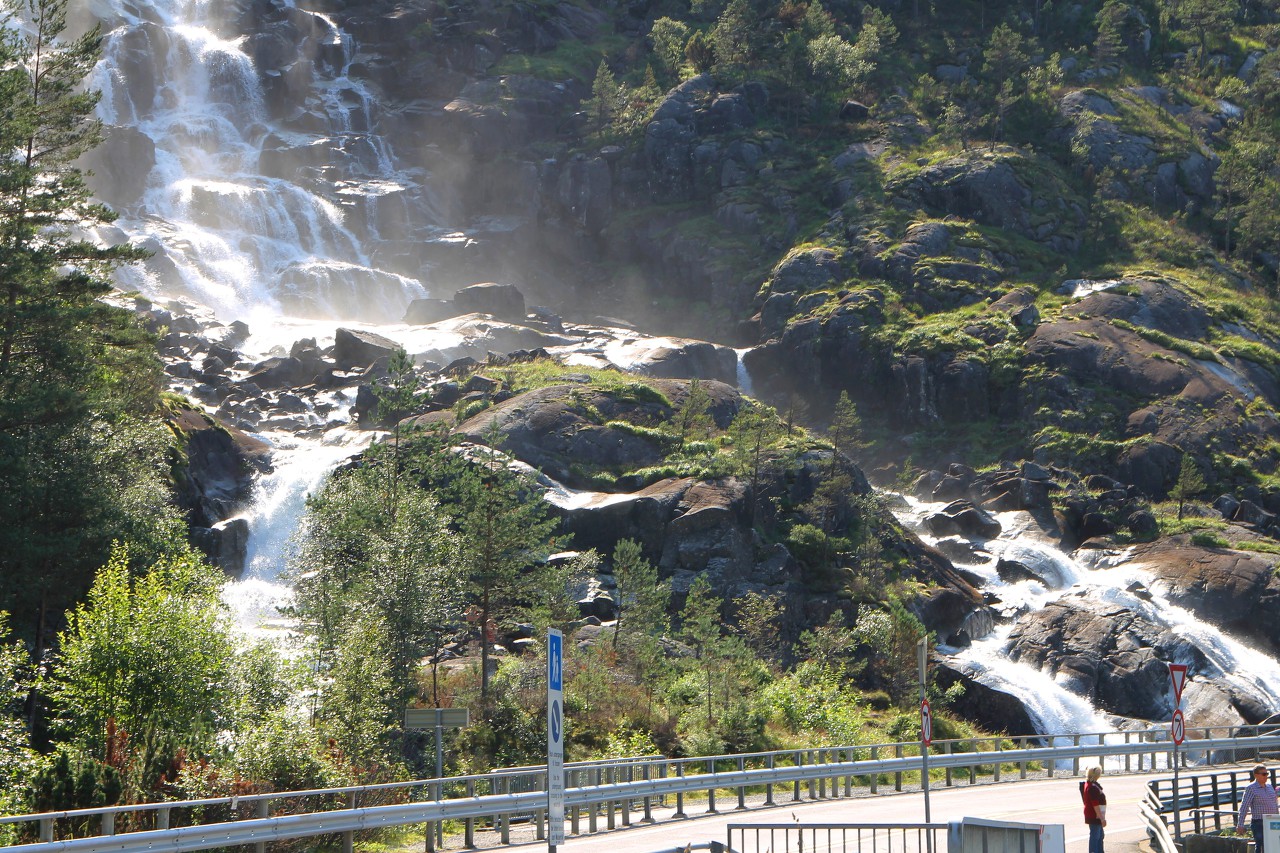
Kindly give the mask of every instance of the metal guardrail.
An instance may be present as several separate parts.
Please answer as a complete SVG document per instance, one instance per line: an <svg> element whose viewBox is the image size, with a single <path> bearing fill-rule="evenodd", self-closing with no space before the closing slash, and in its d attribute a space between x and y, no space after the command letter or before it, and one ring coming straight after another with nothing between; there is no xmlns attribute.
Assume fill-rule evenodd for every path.
<svg viewBox="0 0 1280 853"><path fill-rule="evenodd" d="M473 846L476 821L491 820L507 843L506 831L512 815L531 815L537 820L538 838L545 838L545 788L514 794L509 787L511 773L501 773L319 791L274 793L235 798L113 807L0 818L0 823L39 823L41 842L3 849L36 853L59 851L176 851L251 844L337 833L350 852L355 831L428 823L428 849L433 849L433 827L446 820L465 822L465 845ZM742 808L749 789L765 795L764 805L774 805L778 786L788 786L792 801L850 795L855 778L874 794L883 781L901 791L905 775L920 772L919 744L882 744L690 759L622 760L570 768L565 807L575 834L581 834L581 817L587 817L588 832L595 832L602 815L610 828L631 823L631 809L640 809L646 822L655 819L653 805L662 798L675 798L675 816L683 818L686 796L705 796L706 811L717 812L717 792L732 790ZM1051 775L1060 764L1077 773L1085 759L1107 760L1109 766L1144 769L1170 765L1166 730L1062 736L1047 739L1052 744L1065 739L1070 745L1035 746L1045 738L1002 739L990 751L956 752L956 742L936 742L928 764L950 784L957 769L975 780L980 771L998 781L1002 772L1025 777L1031 765L1041 764ZM1280 733L1248 738L1210 737L1195 744L1201 760L1234 760L1235 752L1280 747ZM187 820L197 807L235 805L236 817L194 826L157 825L179 813ZM57 821L82 821L95 815L100 819L101 836L54 841ZM151 814L155 820L138 830L116 834L116 818L123 813ZM270 815L270 803L285 800L314 801L306 814ZM369 804L374 797L396 796L401 802ZM241 803L253 806L250 817L239 820ZM544 768L527 768L517 773L545 774ZM1000 748L1009 743L1022 744L1025 749Z"/></svg>
<svg viewBox="0 0 1280 853"><path fill-rule="evenodd" d="M1246 768L1213 773L1182 776L1175 791L1173 778L1151 780L1139 809L1153 842L1161 845L1162 853L1177 853L1174 842L1185 833L1216 833L1235 825L1236 807L1247 785L1253 781L1251 769ZM1250 750L1243 754L1246 759L1255 761L1257 752ZM1276 783L1277 771L1271 769L1271 782Z"/></svg>

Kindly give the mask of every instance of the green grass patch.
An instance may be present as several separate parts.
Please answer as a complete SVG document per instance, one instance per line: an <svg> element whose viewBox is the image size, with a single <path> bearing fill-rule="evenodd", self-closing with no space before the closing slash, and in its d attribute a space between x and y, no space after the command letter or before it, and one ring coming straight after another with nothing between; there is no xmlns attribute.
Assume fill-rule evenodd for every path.
<svg viewBox="0 0 1280 853"><path fill-rule="evenodd" d="M611 35L593 42L583 42L576 39L563 39L552 50L537 54L515 53L505 55L488 71L492 76L513 75L526 76L540 79L560 81L570 78L583 83L591 83L600 62L604 57L618 54L627 48L627 40L621 35Z"/></svg>
<svg viewBox="0 0 1280 853"><path fill-rule="evenodd" d="M1159 330L1133 324L1117 318L1109 319L1110 324L1138 335L1144 339L1170 350L1183 353L1198 360L1217 361L1217 353L1210 347L1204 344L1175 337Z"/></svg>
<svg viewBox="0 0 1280 853"><path fill-rule="evenodd" d="M484 371L501 379L506 389L518 393L554 385L576 383L597 391L608 393L624 401L670 406L671 402L661 391L632 374L609 368L598 368L586 366L567 366L553 359L537 359L525 362L518 362L496 369L484 367Z"/></svg>

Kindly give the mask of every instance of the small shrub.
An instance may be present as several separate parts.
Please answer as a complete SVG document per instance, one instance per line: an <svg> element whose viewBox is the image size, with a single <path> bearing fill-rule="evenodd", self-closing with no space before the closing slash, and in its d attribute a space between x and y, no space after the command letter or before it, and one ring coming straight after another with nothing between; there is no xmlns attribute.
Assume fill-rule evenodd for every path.
<svg viewBox="0 0 1280 853"><path fill-rule="evenodd" d="M1230 542L1220 535L1214 532L1206 531L1201 531L1193 534L1191 538L1192 543L1200 547L1223 548L1231 548Z"/></svg>

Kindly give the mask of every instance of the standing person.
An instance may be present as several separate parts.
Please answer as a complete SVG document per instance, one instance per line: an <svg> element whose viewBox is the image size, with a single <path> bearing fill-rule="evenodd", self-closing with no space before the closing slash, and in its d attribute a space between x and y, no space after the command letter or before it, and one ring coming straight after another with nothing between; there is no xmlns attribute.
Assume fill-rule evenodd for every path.
<svg viewBox="0 0 1280 853"><path fill-rule="evenodd" d="M1102 766L1091 766L1086 773L1086 781L1082 782L1080 788L1083 804L1084 818L1089 830L1088 853L1103 853L1104 828L1106 824L1106 796L1098 780L1102 773Z"/></svg>
<svg viewBox="0 0 1280 853"><path fill-rule="evenodd" d="M1270 783L1268 769L1262 763L1253 767L1254 780L1245 789L1240 805L1237 823L1237 832L1243 832L1246 819L1252 814L1251 829L1255 844L1256 853L1263 853L1263 828L1265 816L1280 814L1280 808L1277 803L1277 789Z"/></svg>

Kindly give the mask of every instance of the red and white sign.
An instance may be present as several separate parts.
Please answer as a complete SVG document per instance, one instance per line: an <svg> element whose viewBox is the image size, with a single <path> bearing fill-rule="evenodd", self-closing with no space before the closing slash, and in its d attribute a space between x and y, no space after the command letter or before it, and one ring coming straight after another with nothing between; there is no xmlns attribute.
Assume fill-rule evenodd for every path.
<svg viewBox="0 0 1280 853"><path fill-rule="evenodd" d="M1185 738L1185 723L1183 714L1180 708L1174 711L1171 722L1171 736L1174 743L1178 745L1182 744Z"/></svg>
<svg viewBox="0 0 1280 853"><path fill-rule="evenodd" d="M922 699L920 708L921 720L921 739L925 746L931 745L932 739L932 718L930 702L926 699Z"/></svg>
<svg viewBox="0 0 1280 853"><path fill-rule="evenodd" d="M1188 666L1184 664L1168 664L1169 670L1172 683L1172 687L1175 699L1175 704L1180 705L1181 697L1185 684Z"/></svg>

